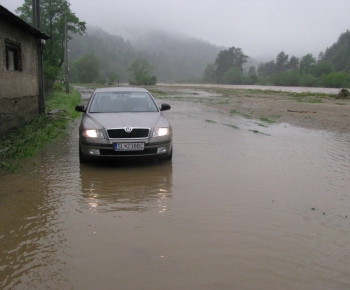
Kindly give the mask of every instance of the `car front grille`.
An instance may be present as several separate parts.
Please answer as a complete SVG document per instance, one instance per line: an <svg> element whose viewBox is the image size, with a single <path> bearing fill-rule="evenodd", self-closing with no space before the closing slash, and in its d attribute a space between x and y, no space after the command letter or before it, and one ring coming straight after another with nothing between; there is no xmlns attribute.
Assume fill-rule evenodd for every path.
<svg viewBox="0 0 350 290"><path fill-rule="evenodd" d="M107 130L107 131L109 138L147 138L149 135L150 128L133 128L131 132L125 132L127 131L123 128L124 129L111 129Z"/></svg>

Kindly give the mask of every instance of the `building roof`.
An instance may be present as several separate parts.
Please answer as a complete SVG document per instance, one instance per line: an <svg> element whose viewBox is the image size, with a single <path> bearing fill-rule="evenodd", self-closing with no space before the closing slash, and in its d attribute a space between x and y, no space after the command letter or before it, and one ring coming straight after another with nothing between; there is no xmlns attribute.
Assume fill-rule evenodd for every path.
<svg viewBox="0 0 350 290"><path fill-rule="evenodd" d="M46 40L50 38L49 36L33 27L5 8L1 5L0 6L0 18L22 29L23 29L34 36L38 38Z"/></svg>

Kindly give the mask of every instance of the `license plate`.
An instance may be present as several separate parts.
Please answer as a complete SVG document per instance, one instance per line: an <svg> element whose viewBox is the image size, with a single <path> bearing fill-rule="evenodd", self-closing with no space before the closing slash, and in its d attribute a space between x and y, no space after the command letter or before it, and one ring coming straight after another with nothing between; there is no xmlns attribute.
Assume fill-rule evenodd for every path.
<svg viewBox="0 0 350 290"><path fill-rule="evenodd" d="M144 150L144 143L114 143L113 146L115 151L140 151Z"/></svg>

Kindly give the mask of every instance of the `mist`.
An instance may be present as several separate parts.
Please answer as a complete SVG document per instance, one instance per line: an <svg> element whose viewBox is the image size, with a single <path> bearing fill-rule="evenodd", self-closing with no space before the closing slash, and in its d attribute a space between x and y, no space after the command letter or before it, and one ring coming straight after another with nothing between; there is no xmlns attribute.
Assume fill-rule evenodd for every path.
<svg viewBox="0 0 350 290"><path fill-rule="evenodd" d="M127 39L133 40L146 31L155 29L165 31L169 33L185 34L211 43L218 46L230 47L234 46L242 49L245 54L255 58L272 59L281 51L299 57L311 52L315 56L338 40L339 35L349 29L348 16L350 9L350 1L346 0L305 0L301 1L295 0L184 0L132 0L124 1L102 0L70 0L71 10L83 21L90 25L100 27L109 33L119 35ZM1 0L1 5L13 12L19 6L23 4L24 0Z"/></svg>

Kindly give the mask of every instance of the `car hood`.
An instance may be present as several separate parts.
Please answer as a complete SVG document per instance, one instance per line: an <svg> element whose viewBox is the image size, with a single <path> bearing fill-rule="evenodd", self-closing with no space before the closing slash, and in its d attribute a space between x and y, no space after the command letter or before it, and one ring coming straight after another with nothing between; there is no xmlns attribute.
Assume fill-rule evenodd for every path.
<svg viewBox="0 0 350 290"><path fill-rule="evenodd" d="M153 128L161 117L161 114L158 112L147 112L143 113L138 112L136 113L95 113L86 115L87 120L85 120L86 124L91 123L90 120L99 126L107 129L125 127Z"/></svg>

